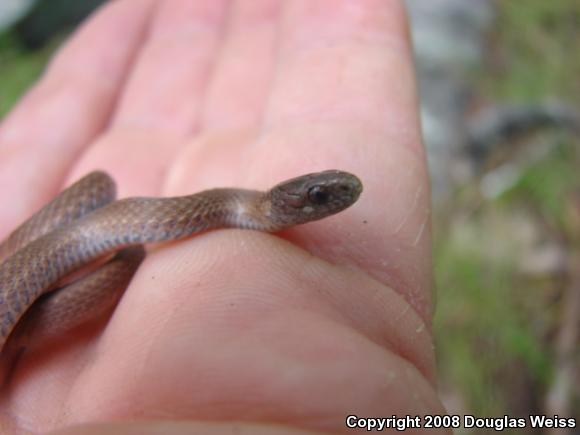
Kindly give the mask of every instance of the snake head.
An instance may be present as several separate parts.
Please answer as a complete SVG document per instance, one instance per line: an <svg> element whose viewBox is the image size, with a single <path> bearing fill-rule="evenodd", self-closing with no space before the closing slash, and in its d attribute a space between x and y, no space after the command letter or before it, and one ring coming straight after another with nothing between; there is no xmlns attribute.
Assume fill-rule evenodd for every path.
<svg viewBox="0 0 580 435"><path fill-rule="evenodd" d="M284 182L277 185L268 192L270 207L270 218L280 225L280 228L303 223L320 219L339 212L352 205L358 198L363 189L361 181L355 176L349 173L337 170L329 170L321 172L304 175Z"/></svg>

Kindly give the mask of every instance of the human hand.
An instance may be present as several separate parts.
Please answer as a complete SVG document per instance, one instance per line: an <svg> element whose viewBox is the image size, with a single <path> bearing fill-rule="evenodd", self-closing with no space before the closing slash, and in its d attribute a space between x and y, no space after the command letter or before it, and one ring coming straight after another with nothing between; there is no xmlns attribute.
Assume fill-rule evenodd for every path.
<svg viewBox="0 0 580 435"><path fill-rule="evenodd" d="M186 194L213 187L231 186L261 189L300 174L334 168L358 174L366 187L358 203L342 214L276 235L236 230L213 231L182 242L152 248L109 322L96 330L83 331L55 348L22 357L0 399L2 427L47 430L84 422L118 420L187 420L163 432L227 433L234 427L257 433L256 423L267 425L265 434L302 429L344 432L346 415L375 416L439 414L444 411L436 396L432 338L430 334L431 289L428 181L420 136L414 80L404 12L399 2L314 0L285 1L118 0L109 4L78 31L53 61L42 79L0 126L0 194L5 205L0 217L1 238L66 185L93 169L105 169L118 181L120 196ZM113 429L102 426L93 430L111 433ZM123 434L129 427L113 426Z"/></svg>

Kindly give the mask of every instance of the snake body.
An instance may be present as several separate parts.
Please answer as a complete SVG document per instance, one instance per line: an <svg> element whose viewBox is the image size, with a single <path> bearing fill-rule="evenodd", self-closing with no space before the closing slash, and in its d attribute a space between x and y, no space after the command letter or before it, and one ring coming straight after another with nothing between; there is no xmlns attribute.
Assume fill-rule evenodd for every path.
<svg viewBox="0 0 580 435"><path fill-rule="evenodd" d="M142 244L182 239L202 231L218 228L241 228L272 232L326 217L345 209L357 200L362 190L360 179L343 171L331 170L298 177L279 184L265 192L232 188L213 189L187 196L163 198L127 198L115 200L115 183L106 173L98 171L89 174L65 190L12 233L0 246L0 352L24 314L29 324L43 323L42 328L65 329L105 310L118 299L119 287L126 286L144 255ZM98 260L117 253L111 260L72 284L61 286L63 280L72 273Z"/></svg>

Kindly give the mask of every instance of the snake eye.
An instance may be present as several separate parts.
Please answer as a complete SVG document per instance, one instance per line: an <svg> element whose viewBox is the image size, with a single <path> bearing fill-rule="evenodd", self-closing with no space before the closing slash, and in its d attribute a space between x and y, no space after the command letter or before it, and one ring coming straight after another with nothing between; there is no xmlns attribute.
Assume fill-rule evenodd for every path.
<svg viewBox="0 0 580 435"><path fill-rule="evenodd" d="M308 192L308 197L311 202L318 205L327 203L329 199L329 194L327 190L320 186L315 186L310 188Z"/></svg>

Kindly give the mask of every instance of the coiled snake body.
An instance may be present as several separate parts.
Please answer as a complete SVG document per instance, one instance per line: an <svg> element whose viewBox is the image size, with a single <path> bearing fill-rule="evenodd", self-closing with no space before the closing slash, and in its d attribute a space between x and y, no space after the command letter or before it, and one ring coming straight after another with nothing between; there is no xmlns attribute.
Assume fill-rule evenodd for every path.
<svg viewBox="0 0 580 435"><path fill-rule="evenodd" d="M105 172L92 172L64 191L11 234L0 246L0 352L16 326L25 314L27 324L41 323L45 333L69 329L109 309L118 299L121 288L126 287L144 255L141 244L181 239L211 228L243 228L272 232L332 215L352 205L358 198L362 190L362 184L358 178L346 172L331 170L295 178L279 184L266 192L238 189L212 189L188 196L164 198L127 198L115 201L115 184ZM114 257L79 280L63 287L61 281L74 272L101 258L116 253Z"/></svg>

